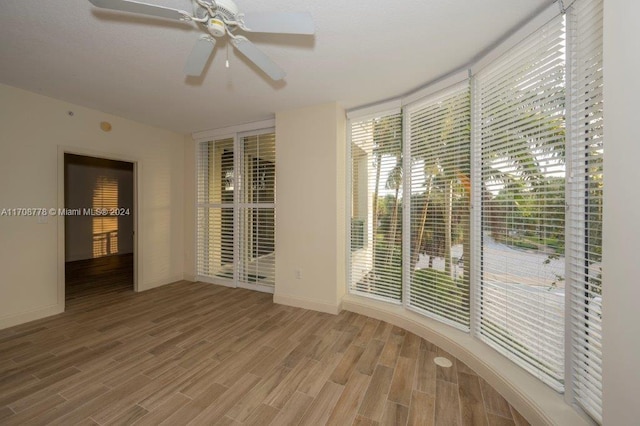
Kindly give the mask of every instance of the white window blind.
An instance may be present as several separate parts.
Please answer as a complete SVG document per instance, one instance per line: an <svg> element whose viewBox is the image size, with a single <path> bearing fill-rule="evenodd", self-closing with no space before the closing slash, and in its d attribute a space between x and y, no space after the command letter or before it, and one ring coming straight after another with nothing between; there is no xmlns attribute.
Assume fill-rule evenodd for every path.
<svg viewBox="0 0 640 426"><path fill-rule="evenodd" d="M407 165L410 169L410 275L408 305L422 313L429 315L463 329L469 329L470 198L470 109L469 83L465 82L441 95L429 98L407 109L409 150Z"/></svg>
<svg viewBox="0 0 640 426"><path fill-rule="evenodd" d="M602 21L603 0L578 0L568 11L568 47L571 75L570 73L571 106L568 112L570 136L567 147L570 169L568 184L568 224L567 228L568 282L571 287L570 311L572 331L571 335L573 394L577 403L597 421L602 422L602 267L603 135Z"/></svg>
<svg viewBox="0 0 640 426"><path fill-rule="evenodd" d="M557 16L476 75L474 99L475 137L479 164L474 204L481 206L480 230L476 247L480 247L479 286L476 298L478 318L477 333L481 339L557 390L562 392L564 381L564 315L565 253L564 240L565 218L565 167L564 154L565 132L564 108L565 102L565 38L564 16Z"/></svg>
<svg viewBox="0 0 640 426"><path fill-rule="evenodd" d="M240 256L239 263L239 281L252 284L265 285L273 287L275 283L275 133L269 133L241 138L242 151L241 186L239 210L239 250Z"/></svg>
<svg viewBox="0 0 640 426"><path fill-rule="evenodd" d="M93 245L93 258L116 254L119 252L118 240L119 216L112 214L113 210L118 208L119 204L119 182L117 177L103 176L98 176L95 183L92 200L92 208L95 210L107 210L108 215L92 216L92 223Z"/></svg>
<svg viewBox="0 0 640 426"><path fill-rule="evenodd" d="M357 120L350 120L351 218L350 235L350 291L362 295L399 302L402 294L402 163L402 116L399 112L372 118Z"/></svg>
<svg viewBox="0 0 640 426"><path fill-rule="evenodd" d="M595 420L602 423L602 264L603 160L602 0L574 0L564 15L553 16L550 9L540 16L541 27L497 57L483 62L481 71L471 78L471 88L465 83L416 101L413 96L403 118L397 111L350 120L350 204L351 215L349 291L395 303L404 302L407 308L458 328L468 331L559 392L564 391Z"/></svg>
<svg viewBox="0 0 640 426"><path fill-rule="evenodd" d="M230 281L234 279L234 195L235 189L234 162L234 140L231 138L217 141L203 142L199 144L197 162L197 209L196 263L197 275L201 278L218 281Z"/></svg>

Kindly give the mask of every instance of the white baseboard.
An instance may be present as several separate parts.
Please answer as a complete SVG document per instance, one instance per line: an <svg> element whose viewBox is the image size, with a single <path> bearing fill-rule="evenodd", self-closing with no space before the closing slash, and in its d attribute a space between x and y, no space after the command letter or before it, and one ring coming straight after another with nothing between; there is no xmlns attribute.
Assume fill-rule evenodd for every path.
<svg viewBox="0 0 640 426"><path fill-rule="evenodd" d="M197 276L194 274L184 274L183 276L183 280L187 281L194 282L198 281Z"/></svg>
<svg viewBox="0 0 640 426"><path fill-rule="evenodd" d="M274 303L317 311L337 315L342 309L342 303L333 304L322 302L312 299L283 295L276 292L274 295Z"/></svg>
<svg viewBox="0 0 640 426"><path fill-rule="evenodd" d="M64 305L57 304L42 308L17 314L0 317L0 329L3 329L29 322L64 312Z"/></svg>
<svg viewBox="0 0 640 426"><path fill-rule="evenodd" d="M237 288L233 281L229 280L226 281L222 280L216 280L215 278L200 276L196 276L195 282L201 282L209 284L221 286L231 288Z"/></svg>
<svg viewBox="0 0 640 426"><path fill-rule="evenodd" d="M147 283L142 284L138 284L138 292L140 292L152 289L183 280L183 274L179 275L175 275L165 280L160 280L154 281Z"/></svg>
<svg viewBox="0 0 640 426"><path fill-rule="evenodd" d="M439 322L406 310L401 306L393 305L354 295L345 295L342 301L343 309L387 322L409 331L429 341L448 352L466 364L483 378L492 386L532 424L569 425L586 425L593 424L589 419L564 401L563 395L559 394L494 350L487 345L468 334Z"/></svg>

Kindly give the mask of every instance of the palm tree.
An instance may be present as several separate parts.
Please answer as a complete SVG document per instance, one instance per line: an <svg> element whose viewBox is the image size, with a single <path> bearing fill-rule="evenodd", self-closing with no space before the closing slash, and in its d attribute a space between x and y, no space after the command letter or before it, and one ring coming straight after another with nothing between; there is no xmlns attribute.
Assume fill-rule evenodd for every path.
<svg viewBox="0 0 640 426"><path fill-rule="evenodd" d="M387 264L391 264L394 254L396 245L399 216L398 214L400 201L399 198L399 191L401 187L403 178L402 156L399 152L396 158L396 164L389 174L387 181L385 185L386 189L395 189L394 204L394 208L391 223L391 228L390 237L388 241L390 247L387 259Z"/></svg>
<svg viewBox="0 0 640 426"><path fill-rule="evenodd" d="M402 128L401 115L384 117L374 121L372 130L373 144L373 154L375 170L374 186L372 196L372 228L373 232L372 251L372 257L374 268L370 276L374 281L368 285L374 284L378 278L385 280L391 279L387 274L382 274L376 270L380 265L379 254L386 255L383 262L390 263L393 258L397 227L399 203L398 199L401 182L401 177L394 182L389 178L384 186L394 185L392 188L396 188L393 214L391 226L391 235L378 235L382 230L380 218L380 183L383 166L395 158L396 164L392 169L401 168L402 150ZM390 245L379 253L379 244L386 244ZM394 274L393 279L400 279Z"/></svg>
<svg viewBox="0 0 640 426"><path fill-rule="evenodd" d="M504 187L504 194L509 193L516 198L528 197L530 208L529 215L534 218L543 218L549 209L546 205L549 198L555 196L549 192L550 186L557 186L557 179L547 173L546 169L553 164L558 170L564 166L565 144L564 110L557 105L562 104L565 95L564 72L560 67L557 72L550 75L549 80L539 85L529 84L528 88L522 89L516 87L495 101L496 105L490 114L481 117L483 137L492 142L482 150L483 177L483 189L490 199L490 203L495 204L496 197L486 187L488 181L493 183L495 187ZM507 224L491 214L489 228L492 234L500 237L507 229ZM538 92L538 87L547 87L543 95ZM510 111L509 115L503 115L502 111Z"/></svg>
<svg viewBox="0 0 640 426"><path fill-rule="evenodd" d="M470 136L469 113L461 112L460 108L470 102L470 95L466 92L452 97L430 108L444 112L444 114L431 113L435 119L428 123L428 130L423 141L417 140L412 141L412 145L417 147L418 154L413 156L412 161L423 161L423 174L425 181L425 194L419 221L412 231L413 246L410 267L410 271L414 270L420 254L424 252L425 227L429 216L429 209L433 204L435 195L439 195L439 199L444 211L442 224L444 229L443 235L444 245L442 252L445 262L445 273L453 279L453 260L452 256L453 234L454 200L461 199L466 209L470 202L469 164ZM463 228L463 251L468 251L468 230ZM466 263L470 257L462 255Z"/></svg>

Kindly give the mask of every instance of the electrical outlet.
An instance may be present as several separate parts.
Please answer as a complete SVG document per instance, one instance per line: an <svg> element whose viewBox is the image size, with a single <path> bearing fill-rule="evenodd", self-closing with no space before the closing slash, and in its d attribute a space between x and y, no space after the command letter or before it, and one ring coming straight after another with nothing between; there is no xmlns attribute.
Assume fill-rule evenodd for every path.
<svg viewBox="0 0 640 426"><path fill-rule="evenodd" d="M297 279L302 279L302 274L300 269L296 269L294 272L296 280Z"/></svg>

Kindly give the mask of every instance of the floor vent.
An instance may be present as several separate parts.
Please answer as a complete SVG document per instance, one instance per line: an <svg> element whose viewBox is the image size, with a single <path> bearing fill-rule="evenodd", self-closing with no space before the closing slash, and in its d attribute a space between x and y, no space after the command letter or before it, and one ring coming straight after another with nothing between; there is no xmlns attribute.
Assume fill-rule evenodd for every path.
<svg viewBox="0 0 640 426"><path fill-rule="evenodd" d="M448 368L452 367L453 364L452 363L449 359L442 357L437 357L435 358L434 359L434 363L439 366L441 367Z"/></svg>

